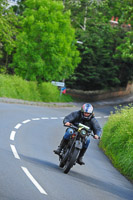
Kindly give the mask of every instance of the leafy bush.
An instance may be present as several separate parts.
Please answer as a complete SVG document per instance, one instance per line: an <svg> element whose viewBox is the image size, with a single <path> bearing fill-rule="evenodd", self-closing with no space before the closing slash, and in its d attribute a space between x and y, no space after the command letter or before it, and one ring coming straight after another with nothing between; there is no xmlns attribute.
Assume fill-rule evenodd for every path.
<svg viewBox="0 0 133 200"><path fill-rule="evenodd" d="M39 89L39 93L40 91L42 101L49 102L68 102L72 101L72 98L68 95L66 95L62 94L61 96L59 89L55 86L50 83L46 82L45 82L41 84L40 83Z"/></svg>
<svg viewBox="0 0 133 200"><path fill-rule="evenodd" d="M26 81L21 78L17 76L1 75L0 76L0 97L6 97L10 98L21 99L30 101L34 101L53 102L68 102L72 101L72 98L67 95L60 95L60 93L59 89L55 86L48 82L45 82L39 85L35 82L31 81Z"/></svg>
<svg viewBox="0 0 133 200"><path fill-rule="evenodd" d="M37 90L37 86L35 82L31 82L25 81L19 77L16 76L0 75L0 96L2 97L6 97L19 99L28 100L39 101L41 100L39 96L40 96Z"/></svg>
<svg viewBox="0 0 133 200"><path fill-rule="evenodd" d="M39 91L41 95L42 100L46 102L54 102L52 101L58 102L59 100L59 96L60 94L58 88L50 83L47 83L46 82L42 83L39 87Z"/></svg>
<svg viewBox="0 0 133 200"><path fill-rule="evenodd" d="M131 180L133 180L133 122L133 108L131 105L120 109L117 109L115 114L111 114L111 115L108 121L105 125L103 129L103 134L100 143L100 147L102 148L112 161L113 164L119 169L122 174L126 176Z"/></svg>

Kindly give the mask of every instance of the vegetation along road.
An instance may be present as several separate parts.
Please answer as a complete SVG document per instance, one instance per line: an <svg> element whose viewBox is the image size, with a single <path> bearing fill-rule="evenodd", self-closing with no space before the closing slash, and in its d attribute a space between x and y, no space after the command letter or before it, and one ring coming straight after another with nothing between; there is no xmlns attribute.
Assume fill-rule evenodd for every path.
<svg viewBox="0 0 133 200"><path fill-rule="evenodd" d="M80 108L79 103L73 103L75 107L71 105L72 97L66 94L62 95L58 87L51 84L51 81L59 81L65 83L65 88L90 91L124 88L133 80L133 59L132 42L133 34L132 30L133 22L131 19L133 11L132 0L119 0L115 1L107 0L102 1L82 0L75 1L75 0L56 1L50 0L25 0L17 1L17 5L13 6L9 6L7 0L1 0L0 7L0 101L4 100L8 102L0 102L0 200L89 200L133 200L133 187L131 183L113 167L110 161L99 147L97 141L91 138L91 144L85 156L85 166L81 166L77 165L73 167L69 174L65 175L58 166L58 156L53 153L64 133L65 129L62 124L63 117L72 111ZM131 124L129 121L123 129L127 131L120 144L123 144L122 148L126 150L127 156L122 160L128 160L129 168L126 166L126 172L129 170L132 173L133 150L131 155L128 153L132 146L132 133ZM95 102L95 114L101 125L103 127L107 121L111 111L114 110L111 100L109 104L99 107L100 102ZM111 148L100 143L105 151L114 163L114 157L124 158L117 152L109 151ZM107 127L104 129L108 134L108 139L105 135L104 141L108 141L110 137L108 129L112 131L112 119ZM122 162L121 171L124 174L125 167ZM12 104L13 99L20 101ZM119 129L120 122L114 127ZM132 177L126 173L130 181ZM122 113L128 116L128 111ZM112 146L117 147L115 141ZM131 120L133 115L130 112ZM65 107L63 102L67 103ZM126 138L128 142L124 143Z"/></svg>
<svg viewBox="0 0 133 200"><path fill-rule="evenodd" d="M99 148L96 140L91 139L91 144L85 156L85 166L75 165L69 173L66 176L58 166L58 157L52 152L57 146L65 130L62 124L63 117L72 111L81 107L59 107L61 108L53 107L44 107L24 105L0 103L0 119L1 123L0 130L0 157L1 161L0 168L0 199L5 200L44 200L42 199L51 200L55 199L58 200L75 200L73 199L82 200L93 200L91 199L101 200L105 199L112 200L133 200L133 185L113 167L109 160ZM101 125L103 127L108 118L113 107L109 106L107 106L100 108L95 108L95 114Z"/></svg>

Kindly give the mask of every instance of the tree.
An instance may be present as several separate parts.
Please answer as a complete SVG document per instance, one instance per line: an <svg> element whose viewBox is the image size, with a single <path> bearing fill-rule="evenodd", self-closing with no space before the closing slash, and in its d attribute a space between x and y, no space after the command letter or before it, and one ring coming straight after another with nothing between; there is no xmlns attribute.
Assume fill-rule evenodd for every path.
<svg viewBox="0 0 133 200"><path fill-rule="evenodd" d="M1 62L0 69L0 73L2 72L6 73L10 73L11 71L10 67L9 66L9 62L13 61L12 60L12 54L15 48L15 40L17 33L17 26L18 20L17 22L17 17L13 11L12 8L9 8L7 7L8 5L6 0L0 0L0 64Z"/></svg>
<svg viewBox="0 0 133 200"><path fill-rule="evenodd" d="M118 76L121 81L121 85L124 86L126 85L128 81L133 81L133 64L132 66L133 60L133 32L131 31L129 32L127 32L126 35L123 40L119 46L117 46L116 51L113 57L114 57L115 61L119 64L120 68L119 70L119 74Z"/></svg>
<svg viewBox="0 0 133 200"><path fill-rule="evenodd" d="M40 82L44 80L46 81L57 80L61 80L68 77L74 70L80 60L79 53L76 49L76 45L75 34L74 30L71 26L70 19L70 12L63 12L63 6L62 2L55 1L51 0L47 1L48 0L25 0L26 8L23 14L20 18L21 22L21 29L19 34L17 37L16 45L17 47L12 66L15 68L15 73L21 76L27 80L36 80Z"/></svg>
<svg viewBox="0 0 133 200"><path fill-rule="evenodd" d="M91 23L88 29L80 34L80 39L83 43L84 44L79 44L79 48L82 59L81 63L79 64L71 78L71 81L68 80L68 86L74 87L81 89L87 90L91 90L107 88L110 86L113 87L119 86L120 82L119 77L118 79L119 68L121 66L114 62L114 58L112 57L115 53L116 46L122 41L120 40L122 39L117 40L116 38L121 35L121 38L123 37L123 32L122 32L118 29L112 29L112 28L109 24L103 27L103 26L97 24L97 27L95 24L95 29L94 29L92 24Z"/></svg>
<svg viewBox="0 0 133 200"><path fill-rule="evenodd" d="M71 9L72 14L71 17L73 25L76 29L76 35L77 39L83 42L83 44L78 44L78 47L82 61L75 70L75 73L67 80L67 84L69 87L82 89L87 90L91 90L100 89L119 86L125 86L130 79L131 81L131 73L133 70L131 69L132 59L131 61L132 54L131 52L132 44L131 38L122 27L123 24L127 24L132 22L131 17L132 9L131 4L132 6L131 0L113 0L115 1L107 0L99 1L83 0L79 0L75 1L71 0L66 0L65 9ZM117 27L111 27L110 22L109 22L114 15L114 18L118 17L119 23ZM126 61L123 56L126 56ZM126 75L124 78L124 73Z"/></svg>

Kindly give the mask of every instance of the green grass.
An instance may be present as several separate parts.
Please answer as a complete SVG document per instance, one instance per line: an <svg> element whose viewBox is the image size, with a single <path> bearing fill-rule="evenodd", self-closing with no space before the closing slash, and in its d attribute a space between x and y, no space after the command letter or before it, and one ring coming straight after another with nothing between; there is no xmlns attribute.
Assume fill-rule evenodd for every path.
<svg viewBox="0 0 133 200"><path fill-rule="evenodd" d="M105 125L103 129L103 134L101 138L100 145L100 147L104 150L105 154L109 157L116 168L118 168L121 173L125 176L132 181L133 181L133 107L130 105L118 110L119 109L117 109L115 114L111 114L108 121Z"/></svg>
<svg viewBox="0 0 133 200"><path fill-rule="evenodd" d="M17 76L1 75L0 73L0 97L5 97L19 99L31 101L46 102L69 102L73 101L71 97L68 95L64 94L60 95L60 90L55 86L48 82L45 82L39 85L36 82L23 80L23 79Z"/></svg>

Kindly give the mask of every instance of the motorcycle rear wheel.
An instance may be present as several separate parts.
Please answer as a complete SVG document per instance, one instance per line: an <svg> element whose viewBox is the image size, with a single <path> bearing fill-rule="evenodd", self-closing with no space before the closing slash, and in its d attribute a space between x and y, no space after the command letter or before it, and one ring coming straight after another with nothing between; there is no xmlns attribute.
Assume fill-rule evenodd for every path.
<svg viewBox="0 0 133 200"><path fill-rule="evenodd" d="M80 150L80 149L75 148L72 154L71 155L70 159L69 157L64 167L63 171L66 175L68 173L74 164L79 154Z"/></svg>

